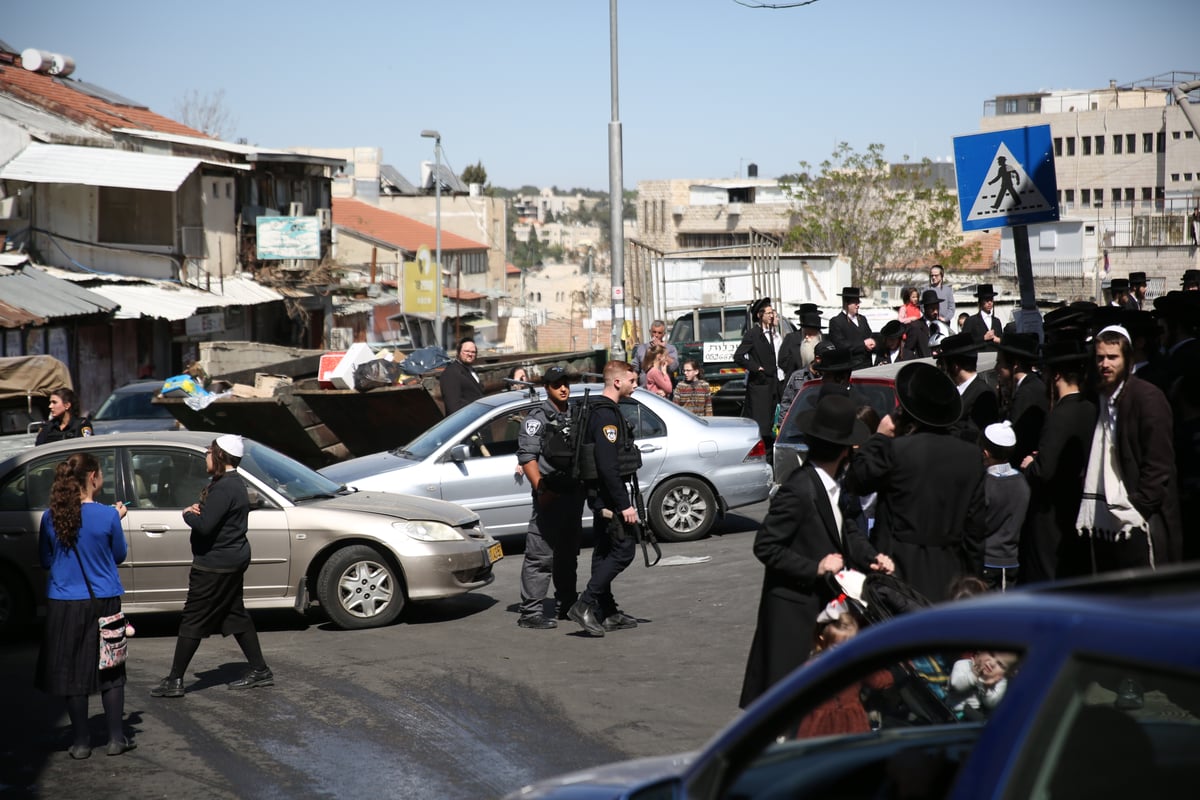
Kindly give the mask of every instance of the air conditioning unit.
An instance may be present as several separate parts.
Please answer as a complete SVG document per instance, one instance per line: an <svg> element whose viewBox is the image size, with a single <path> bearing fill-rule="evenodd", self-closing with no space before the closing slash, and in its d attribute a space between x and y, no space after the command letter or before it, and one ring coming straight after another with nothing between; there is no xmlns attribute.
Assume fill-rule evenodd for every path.
<svg viewBox="0 0 1200 800"><path fill-rule="evenodd" d="M332 220L331 210L327 208L320 208L316 210L320 229L323 230L331 230Z"/></svg>
<svg viewBox="0 0 1200 800"><path fill-rule="evenodd" d="M297 217L298 216L303 216L303 203L299 202L291 202L289 205L289 216Z"/></svg>
<svg viewBox="0 0 1200 800"><path fill-rule="evenodd" d="M677 205L673 207L672 212L674 216L683 216L686 212L688 206L682 205Z"/></svg>
<svg viewBox="0 0 1200 800"><path fill-rule="evenodd" d="M738 202L729 203L727 207L727 215L732 216L736 216L742 214L742 203Z"/></svg>

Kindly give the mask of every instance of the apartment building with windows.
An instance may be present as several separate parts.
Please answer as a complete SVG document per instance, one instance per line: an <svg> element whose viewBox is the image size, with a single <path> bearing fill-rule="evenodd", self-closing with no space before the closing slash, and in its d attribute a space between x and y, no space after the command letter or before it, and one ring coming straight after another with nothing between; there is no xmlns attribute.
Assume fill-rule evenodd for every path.
<svg viewBox="0 0 1200 800"><path fill-rule="evenodd" d="M1200 78L1198 72L1173 72L1126 84L1113 82L1101 89L1040 91L1000 95L986 102L980 129L984 132L1044 124L1050 125L1062 222L1052 225L1056 235L1038 237L1034 250L1035 274L1056 274L1094 283L1094 294L1099 297L1109 275L1124 276L1128 271L1143 270L1160 278L1164 289L1176 288L1182 270L1197 267L1197 250L1189 235L1188 216L1200 203L1200 136L1170 94L1173 86ZM1011 257L1011 233L1007 231L1002 246L1002 262ZM1200 102L1195 92L1189 100ZM1101 272L1107 259L1109 270Z"/></svg>

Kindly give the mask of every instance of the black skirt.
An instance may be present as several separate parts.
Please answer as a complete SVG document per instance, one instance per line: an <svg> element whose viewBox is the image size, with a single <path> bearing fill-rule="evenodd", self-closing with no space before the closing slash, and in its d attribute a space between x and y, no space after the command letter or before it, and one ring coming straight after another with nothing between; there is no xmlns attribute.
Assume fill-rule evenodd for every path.
<svg viewBox="0 0 1200 800"><path fill-rule="evenodd" d="M121 598L118 596L93 600L48 600L42 647L39 654L35 682L36 687L53 696L88 695L125 685L126 671L124 664L105 670L99 670L99 617L113 615L121 610Z"/></svg>
<svg viewBox="0 0 1200 800"><path fill-rule="evenodd" d="M189 585L179 631L180 636L192 638L205 638L217 632L225 636L254 631L253 623L245 608L243 598L243 582L246 565L236 572L229 573L204 571L193 567L189 574Z"/></svg>

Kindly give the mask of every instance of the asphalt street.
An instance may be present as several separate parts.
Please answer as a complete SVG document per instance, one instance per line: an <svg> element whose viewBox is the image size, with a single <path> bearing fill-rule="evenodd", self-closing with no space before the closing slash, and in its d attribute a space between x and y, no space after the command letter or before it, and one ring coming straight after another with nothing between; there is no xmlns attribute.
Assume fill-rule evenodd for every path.
<svg viewBox="0 0 1200 800"><path fill-rule="evenodd" d="M91 701L94 755L83 762L68 757L69 730L63 705L31 688L39 635L33 630L6 643L0 662L5 689L0 751L0 798L273 798L366 796L443 799L498 797L533 780L618 759L694 750L736 715L741 677L753 630L762 571L751 551L754 530L766 509L765 502L728 516L704 542L663 545L664 557L708 557L708 561L645 568L640 556L613 586L620 605L642 621L638 628L592 639L568 622L545 632L516 627L520 552L510 552L497 566L493 585L459 598L408 607L398 624L374 631L334 630L319 612L305 617L286 612L255 613L266 657L276 676L276 686L234 693L223 684L240 677L246 666L233 639L206 639L192 663L183 699L153 699L147 692L170 668L178 615L140 615L128 665L127 730L139 748L117 759L104 756L106 736L98 696ZM580 558L581 581L586 574L590 548Z"/></svg>

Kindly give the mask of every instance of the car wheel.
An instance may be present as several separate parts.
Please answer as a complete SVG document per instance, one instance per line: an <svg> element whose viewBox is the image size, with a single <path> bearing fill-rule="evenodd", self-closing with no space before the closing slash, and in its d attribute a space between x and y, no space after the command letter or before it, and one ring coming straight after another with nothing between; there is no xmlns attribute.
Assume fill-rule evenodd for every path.
<svg viewBox="0 0 1200 800"><path fill-rule="evenodd" d="M400 614L405 604L405 593L401 575L390 559L374 548L366 545L352 545L340 549L333 554L320 570L317 583L317 597L321 606L336 625L344 629L360 629L384 626L394 621Z"/></svg>
<svg viewBox="0 0 1200 800"><path fill-rule="evenodd" d="M649 511L651 525L659 538L666 541L679 542L699 540L708 535L717 515L717 503L711 488L698 478L678 477L665 481L653 494Z"/></svg>
<svg viewBox="0 0 1200 800"><path fill-rule="evenodd" d="M0 632L6 633L12 630L18 625L27 621L31 618L29 593L23 583L14 571L0 566Z"/></svg>

